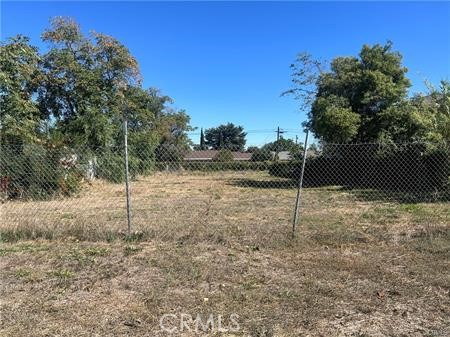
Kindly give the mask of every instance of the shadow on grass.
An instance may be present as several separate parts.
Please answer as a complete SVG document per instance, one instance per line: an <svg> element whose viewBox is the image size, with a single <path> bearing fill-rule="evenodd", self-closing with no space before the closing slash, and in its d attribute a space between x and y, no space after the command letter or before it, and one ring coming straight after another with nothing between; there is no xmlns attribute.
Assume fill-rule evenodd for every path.
<svg viewBox="0 0 450 337"><path fill-rule="evenodd" d="M233 179L228 182L228 184L234 186L250 188L271 189L294 189L299 185L296 181L288 179L282 180L277 179L271 180L263 180L247 179L241 178L243 179Z"/></svg>
<svg viewBox="0 0 450 337"><path fill-rule="evenodd" d="M403 191L394 191L382 189L374 189L343 186L341 190L352 194L357 200L362 201L385 202L393 202L409 204L420 203L426 202L427 203L443 202L450 201L450 193L443 191Z"/></svg>
<svg viewBox="0 0 450 337"><path fill-rule="evenodd" d="M319 185L309 186L308 185L304 186L304 191L311 190L324 191L345 192L351 194L359 201L384 202L411 203L418 203L427 202L431 203L436 202L446 202L450 201L450 192L441 191L431 192L397 191L393 191L381 189L355 187L353 186L339 186ZM229 182L230 185L239 187L265 189L295 189L299 186L297 180L285 179L262 180L250 179L234 179Z"/></svg>

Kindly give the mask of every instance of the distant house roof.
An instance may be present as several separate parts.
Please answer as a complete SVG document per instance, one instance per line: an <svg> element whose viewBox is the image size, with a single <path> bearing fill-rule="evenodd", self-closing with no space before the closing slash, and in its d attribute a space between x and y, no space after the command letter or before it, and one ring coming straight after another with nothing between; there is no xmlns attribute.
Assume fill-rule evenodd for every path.
<svg viewBox="0 0 450 337"><path fill-rule="evenodd" d="M235 151L237 152L232 152L234 160L249 160L251 159L252 153L243 152L239 152Z"/></svg>
<svg viewBox="0 0 450 337"><path fill-rule="evenodd" d="M213 160L219 152L218 150L202 150L198 151L193 151L188 153L184 156L184 160L193 161L209 160ZM233 151L232 153L234 160L246 161L250 160L251 157L251 153Z"/></svg>

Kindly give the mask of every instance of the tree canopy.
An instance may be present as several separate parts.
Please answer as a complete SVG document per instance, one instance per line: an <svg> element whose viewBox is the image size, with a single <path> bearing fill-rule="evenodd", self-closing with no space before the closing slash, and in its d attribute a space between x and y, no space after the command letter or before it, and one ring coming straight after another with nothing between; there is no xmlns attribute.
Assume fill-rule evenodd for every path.
<svg viewBox="0 0 450 337"><path fill-rule="evenodd" d="M201 128L200 135L199 143L193 146L193 149L196 150L207 150L207 147L205 143L205 139L204 135L203 128Z"/></svg>
<svg viewBox="0 0 450 337"><path fill-rule="evenodd" d="M384 45L376 44L372 46L364 45L358 56L335 57L328 66L323 62L315 60L307 53L300 54L292 66L292 77L293 87L285 93L292 94L301 101L302 107L307 109L309 119L304 125L311 129L319 140L330 143L391 141L396 142L427 140L450 140L444 128L436 126L447 124L448 115L441 112L446 110L444 97L448 97L448 83L443 82L438 90L434 89L427 94L408 97L408 90L411 84L406 75L408 70L402 65L402 55L393 49L393 44L389 42Z"/></svg>
<svg viewBox="0 0 450 337"><path fill-rule="evenodd" d="M40 58L36 47L31 46L27 37L19 35L9 39L1 44L0 57L0 120L1 142L6 143L10 142L15 143L35 141L38 135L41 117L37 104L32 98L36 91L40 76L39 67Z"/></svg>
<svg viewBox="0 0 450 337"><path fill-rule="evenodd" d="M51 20L51 26L42 34L42 38L49 46L47 52L41 55L36 48L30 45L27 37L19 36L9 39L1 45L0 61L1 119L0 125L2 140L11 142L26 141L54 142L72 146L83 146L93 150L118 146L122 144L122 124L124 117L128 118L130 145L137 147L135 152L162 144L172 144L186 148L190 142L186 134L191 128L189 124L190 119L184 110L175 110L170 107L171 98L160 94L158 90L143 88L138 63L126 47L113 37L95 32L85 36L76 22L69 18L58 17Z"/></svg>
<svg viewBox="0 0 450 337"><path fill-rule="evenodd" d="M294 140L281 137L278 141L271 142L266 144L262 147L262 150L272 151L276 152L287 151L293 153L297 153L301 152L302 148L301 144L296 144Z"/></svg>
<svg viewBox="0 0 450 337"><path fill-rule="evenodd" d="M214 128L210 128L205 130L205 145L213 149L228 149L234 151L243 151L245 147L246 141L246 134L242 126L237 126L232 123L227 123Z"/></svg>

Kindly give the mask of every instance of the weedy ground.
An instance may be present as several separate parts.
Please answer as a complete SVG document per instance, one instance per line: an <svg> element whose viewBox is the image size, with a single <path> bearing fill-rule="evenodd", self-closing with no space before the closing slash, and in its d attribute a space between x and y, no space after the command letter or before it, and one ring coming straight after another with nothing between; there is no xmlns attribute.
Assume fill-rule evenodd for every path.
<svg viewBox="0 0 450 337"><path fill-rule="evenodd" d="M98 181L87 187L76 197L49 201L8 202L0 205L0 336L165 336L158 323L163 314L215 316L229 317L232 313L238 315L239 331L223 333L213 329L198 335L225 336L450 336L450 208L448 203L405 203L377 197L377 193L368 191L346 191L335 187L305 189L301 205L301 218L296 238L291 239L291 227L296 191L293 183L287 180L270 178L265 172L232 172L206 173L178 172L143 177L132 183L133 226L131 235L127 235L124 186ZM172 335L193 336L194 332L186 330ZM179 329L179 320L168 322Z"/></svg>

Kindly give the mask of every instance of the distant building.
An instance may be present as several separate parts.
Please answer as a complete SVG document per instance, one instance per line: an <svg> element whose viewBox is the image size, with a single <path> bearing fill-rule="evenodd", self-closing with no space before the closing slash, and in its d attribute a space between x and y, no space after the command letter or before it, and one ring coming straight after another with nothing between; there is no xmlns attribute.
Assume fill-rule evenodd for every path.
<svg viewBox="0 0 450 337"><path fill-rule="evenodd" d="M291 159L291 156L289 151L282 151L278 152L278 160L283 161L287 161ZM276 152L275 151L271 151L271 152L274 158L276 154Z"/></svg>

